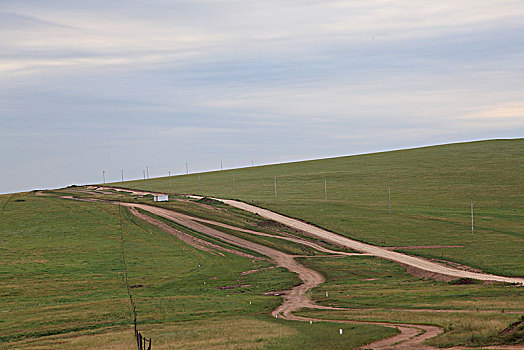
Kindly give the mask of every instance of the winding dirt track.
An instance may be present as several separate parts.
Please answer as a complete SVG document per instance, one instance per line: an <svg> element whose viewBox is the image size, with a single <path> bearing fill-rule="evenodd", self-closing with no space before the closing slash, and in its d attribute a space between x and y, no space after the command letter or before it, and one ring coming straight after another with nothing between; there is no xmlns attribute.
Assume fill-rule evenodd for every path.
<svg viewBox="0 0 524 350"><path fill-rule="evenodd" d="M291 313L303 308L328 309L334 308L316 305L307 297L306 292L324 282L323 276L318 272L308 268L294 260L294 256L220 231L201 224L202 222L235 230L284 239L287 238L244 229L209 220L201 219L190 216L166 209L142 204L124 203L117 203L131 209L133 215L141 214L134 208L138 208L168 219L194 230L229 243L255 251L268 257L278 265L298 274L303 283L284 293L284 302L272 312L272 316L290 320L358 324L374 324L397 329L401 332L395 336L381 340L365 346L366 349L384 350L397 348L397 344L401 344L401 349L434 349L421 344L427 339L442 333L441 328L432 326L408 324L401 324L382 322L376 322L345 320L326 320L297 316ZM355 254L334 251L318 246L329 253L359 255ZM154 220L149 222L165 230L165 226L157 225L161 222ZM309 245L311 242L298 239L295 242Z"/></svg>
<svg viewBox="0 0 524 350"><path fill-rule="evenodd" d="M201 224L204 223L253 234L285 239L290 237L277 236L236 227L218 222L193 217L167 209L142 204L124 203L118 203L129 208L131 213L140 217L145 218L134 208L139 208L154 214L168 219L194 230L229 243L255 251L268 257L278 265L298 274L303 283L284 293L284 302L272 312L272 316L294 321L327 322L345 324L370 324L394 328L401 332L397 335L365 345L362 349L384 350L388 349L433 350L438 349L433 347L424 345L423 342L444 332L440 327L424 325L366 321L321 319L294 315L293 312L303 308L338 310L347 310L343 308L335 308L317 305L310 300L306 294L308 290L315 287L324 282L324 278L320 273L308 268L294 260L294 256L220 231ZM307 245L325 252L344 255L364 255L329 250L308 241L297 238L294 242ZM167 225L156 220L147 220L165 231Z"/></svg>
<svg viewBox="0 0 524 350"><path fill-rule="evenodd" d="M229 229L247 233L260 236L267 237L276 238L304 245L319 251L327 253L348 256L359 256L370 255L368 254L354 253L350 253L341 251L337 251L326 248L318 244L302 239L295 237L291 237L275 235L270 234L237 227L222 223L204 219L193 217L192 220L217 226Z"/></svg>
<svg viewBox="0 0 524 350"><path fill-rule="evenodd" d="M168 225L147 215L140 212L133 207L128 207L130 213L139 218L156 226L162 230L173 235L187 244L192 246L198 249L218 254L223 256L222 252L226 252L234 254L240 256L251 258L256 258L253 255L233 249L224 247L193 236L191 235L175 229Z"/></svg>
<svg viewBox="0 0 524 350"><path fill-rule="evenodd" d="M264 218L273 220L279 222L295 229L304 231L311 235L327 241L353 249L360 252L389 260L433 273L448 276L459 278L469 278L484 281L493 281L520 284L524 286L524 278L520 277L508 277L489 274L465 271L445 266L420 258L400 253L376 246L360 242L328 231L296 219L295 219L239 201L215 198L212 198L231 206L257 214Z"/></svg>
<svg viewBox="0 0 524 350"><path fill-rule="evenodd" d="M308 268L294 260L295 256L225 233L213 228L203 225L203 223L258 235L284 239L308 246L323 252L341 255L365 255L333 251L303 239L271 235L255 231L244 229L221 223L197 218L166 209L148 205L121 202L116 204L128 207L132 214L144 218L135 208L139 208L162 217L166 218L191 229L221 240L228 243L255 251L270 258L278 265L298 274L303 283L284 293L284 302L272 312L273 316L289 320L340 323L363 324L371 324L394 328L400 331L398 335L365 345L361 349L373 349L377 350L394 349L437 349L433 347L421 344L426 340L442 333L442 329L438 327L425 325L347 320L335 320L311 318L293 315L294 311L305 308L346 310L341 308L333 308L316 305L306 296L306 292L324 282L323 276L317 272ZM362 252L422 269L429 268L433 272L458 277L466 277L490 281L499 281L524 284L524 279L512 278L469 272L446 267L423 260L369 245L346 238L308 224L253 206L237 201L216 199L232 206L252 212L321 238ZM164 230L176 235L180 232L157 220L150 218L149 222ZM202 248L207 249L211 248L221 250L221 246L213 245L202 246L202 242L197 242ZM489 347L495 349L519 349L519 346ZM229 248L229 252L237 253L239 252ZM454 347L455 350L464 349L463 347Z"/></svg>
<svg viewBox="0 0 524 350"><path fill-rule="evenodd" d="M298 274L299 278L304 282L296 287L284 293L284 303L271 313L275 317L280 314L286 314L301 308L306 307L316 308L317 306L312 303L306 296L306 291L319 285L324 281L323 276L318 272L308 268L294 260L294 256L269 247L234 236L204 225L198 221L202 220L167 209L142 204L124 203L117 203L121 205L132 208L139 208L159 216L166 218L186 227L199 232L221 240L228 243L252 250L266 256L272 260L278 265ZM204 220L207 224L223 225L220 223L208 220ZM226 225L230 228L237 230L245 230L237 227Z"/></svg>

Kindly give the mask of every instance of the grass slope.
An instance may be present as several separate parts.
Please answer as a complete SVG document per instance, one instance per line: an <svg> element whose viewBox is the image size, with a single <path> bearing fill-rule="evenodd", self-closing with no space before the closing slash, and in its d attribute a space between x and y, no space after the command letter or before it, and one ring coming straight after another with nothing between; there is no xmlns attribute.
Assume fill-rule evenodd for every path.
<svg viewBox="0 0 524 350"><path fill-rule="evenodd" d="M348 308L352 311L335 311L303 310L299 313L306 316L312 316L324 319L360 319L372 321L388 321L404 323L418 323L436 325L444 329L445 333L429 340L430 344L440 347L461 346L483 346L516 342L524 345L524 338L520 335L510 340L499 336L500 332L510 324L519 320L524 313L524 292L522 287L511 287L498 283L486 285L479 282L465 285L421 279L407 274L404 268L392 262L372 257L351 257L342 258L300 258L302 263L322 273L326 278L326 282L312 291L310 298L321 305ZM509 310L517 310L521 313L508 313Z"/></svg>
<svg viewBox="0 0 524 350"><path fill-rule="evenodd" d="M131 306L123 280L119 210L117 206L100 203L90 203L26 194L13 196L0 215L0 349L21 348L55 349L88 348L128 349L134 347ZM392 330L373 326L358 327L344 326L344 338L338 335L338 325L320 324L312 326L274 319L268 313L281 302L280 298L263 295L267 291L289 288L299 282L296 276L265 261L255 261L229 254L222 256L195 249L123 211L124 249L128 266L129 282L136 303L140 330L152 337L156 348L304 348L309 344L326 344L324 348L342 348L347 344L354 346L392 334ZM221 290L215 287L236 285L240 283L250 287ZM242 272L253 269L260 271L243 276Z"/></svg>
<svg viewBox="0 0 524 350"><path fill-rule="evenodd" d="M380 153L221 171L200 174L200 188L197 174L172 177L172 188L167 178L159 178L114 184L133 188L175 193L189 193L240 199L257 204L290 216L300 218L349 237L381 246L463 245L462 248L423 249L409 250L409 254L419 254L426 257L441 258L465 264L493 273L514 276L524 276L524 261L521 255L524 243L524 139L486 141L456 144ZM474 201L475 219L475 233L471 232L470 201ZM391 186L392 213L388 215L388 186ZM324 203L324 179L327 179L328 201ZM277 198L274 197L274 177L277 181ZM233 194L233 174L237 185Z"/></svg>

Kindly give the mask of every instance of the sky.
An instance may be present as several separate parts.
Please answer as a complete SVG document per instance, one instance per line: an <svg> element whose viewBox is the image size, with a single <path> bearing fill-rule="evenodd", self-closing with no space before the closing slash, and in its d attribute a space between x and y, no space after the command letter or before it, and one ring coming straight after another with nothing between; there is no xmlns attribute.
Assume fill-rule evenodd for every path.
<svg viewBox="0 0 524 350"><path fill-rule="evenodd" d="M103 170L107 181L119 181L123 169L126 180L140 178L147 166L151 177L185 173L187 164L190 172L214 170L238 167L371 152L453 142L499 138L524 137L524 4L523 0L462 0L448 1L374 0L358 1L302 0L258 1L216 0L138 0L118 1L96 0L0 0L0 193L101 182Z"/></svg>

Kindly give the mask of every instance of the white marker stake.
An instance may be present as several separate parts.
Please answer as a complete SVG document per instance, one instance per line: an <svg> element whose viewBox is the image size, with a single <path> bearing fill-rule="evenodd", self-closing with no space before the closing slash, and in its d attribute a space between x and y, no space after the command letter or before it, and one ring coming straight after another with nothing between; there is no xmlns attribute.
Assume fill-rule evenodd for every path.
<svg viewBox="0 0 524 350"><path fill-rule="evenodd" d="M471 208L471 232L474 233L474 215L473 210L474 204L471 200L470 204Z"/></svg>
<svg viewBox="0 0 524 350"><path fill-rule="evenodd" d="M327 298L329 295L327 290L325 294Z"/></svg>
<svg viewBox="0 0 524 350"><path fill-rule="evenodd" d="M389 214L391 214L391 188L389 185L388 190L388 198L389 210Z"/></svg>
<svg viewBox="0 0 524 350"><path fill-rule="evenodd" d="M325 178L325 202L327 202L327 178Z"/></svg>
<svg viewBox="0 0 524 350"><path fill-rule="evenodd" d="M341 329L339 329L339 334L342 335L343 334L343 330Z"/></svg>
<svg viewBox="0 0 524 350"><path fill-rule="evenodd" d="M312 322L312 321L310 320L309 322L311 326Z"/></svg>

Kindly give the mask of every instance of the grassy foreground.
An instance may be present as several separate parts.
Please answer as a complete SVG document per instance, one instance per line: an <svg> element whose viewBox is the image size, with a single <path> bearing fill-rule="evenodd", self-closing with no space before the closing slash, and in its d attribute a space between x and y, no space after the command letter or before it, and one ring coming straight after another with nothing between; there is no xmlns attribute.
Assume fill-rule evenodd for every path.
<svg viewBox="0 0 524 350"><path fill-rule="evenodd" d="M37 349L90 349L94 348L127 349L133 347L132 312L123 277L123 271L119 211L116 205L80 202L52 197L42 197L31 193L1 197L1 206L10 198L0 217L0 349L20 348ZM195 249L122 210L124 246L131 289L137 308L139 328L146 336L154 338L155 349L180 348L308 348L342 348L358 346L366 342L393 334L392 330L376 326L340 326L327 323L307 324L284 321L270 317L269 312L281 302L279 297L263 295L269 291L289 288L299 282L294 275L263 260L254 260L226 253L222 256ZM240 284L247 287L228 289L217 288ZM242 271L258 270L243 277ZM338 334L338 328L344 328L344 336Z"/></svg>
<svg viewBox="0 0 524 350"><path fill-rule="evenodd" d="M347 308L347 311L332 311L302 310L299 314L325 319L344 319L437 325L444 329L445 333L429 340L429 344L439 347L464 346L482 346L519 343L524 345L524 339L521 334L498 335L510 324L519 321L524 314L524 292L522 287L510 286L501 283L487 284L472 281L468 284L461 284L456 281L444 282L425 280L409 275L404 268L395 263L371 257L352 257L341 258L300 258L302 263L323 274L326 278L326 282L313 290L310 297L321 305Z"/></svg>
<svg viewBox="0 0 524 350"><path fill-rule="evenodd" d="M168 177L114 184L133 188L175 193L188 193L239 199L265 207L293 217L300 218L351 238L382 246L461 245L455 248L411 249L405 252L462 263L492 273L513 276L524 276L524 260L521 255L524 245L524 139L487 141L447 145L373 154L265 166L172 177L170 187ZM475 231L471 232L470 201L474 201ZM392 213L388 214L388 187L391 187ZM324 201L324 180L327 184L328 200ZM274 192L274 177L277 181L277 199Z"/></svg>

